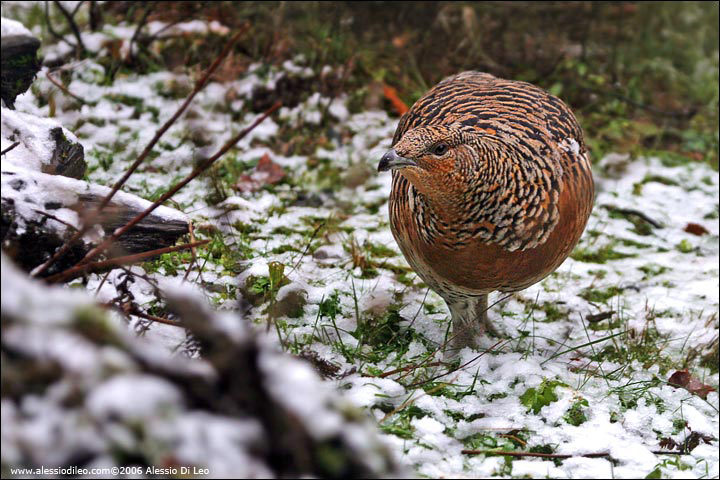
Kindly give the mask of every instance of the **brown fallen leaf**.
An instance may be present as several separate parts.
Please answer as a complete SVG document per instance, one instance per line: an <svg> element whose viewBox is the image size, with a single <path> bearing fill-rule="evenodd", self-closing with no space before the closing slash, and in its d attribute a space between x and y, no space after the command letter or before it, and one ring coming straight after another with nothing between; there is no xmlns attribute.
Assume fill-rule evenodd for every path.
<svg viewBox="0 0 720 480"><path fill-rule="evenodd" d="M704 235L709 233L709 231L703 226L699 224L690 222L686 225L684 229L685 232L695 235L700 236Z"/></svg>
<svg viewBox="0 0 720 480"><path fill-rule="evenodd" d="M249 192L258 190L266 185L272 185L281 181L285 176L285 171L280 165L272 161L269 154L265 153L261 158L251 174L242 174L235 185L236 189L242 192Z"/></svg>
<svg viewBox="0 0 720 480"><path fill-rule="evenodd" d="M398 115L402 116L408 109L407 105L401 100L398 94L396 89L387 85L383 85L383 91L384 95L390 102L393 106Z"/></svg>
<svg viewBox="0 0 720 480"><path fill-rule="evenodd" d="M661 438L659 445L662 449L673 451L678 451L687 454L693 450L702 443L709 444L715 439L712 435L708 435L702 434L696 431L694 431L685 436L685 440L679 443L679 442L669 437ZM687 422L685 426L687 429Z"/></svg>
<svg viewBox="0 0 720 480"><path fill-rule="evenodd" d="M693 394L697 395L702 398L705 399L710 392L715 391L715 388L708 385L704 384L690 374L687 368L682 370L679 370L672 374L668 380L669 384L674 386L683 388Z"/></svg>

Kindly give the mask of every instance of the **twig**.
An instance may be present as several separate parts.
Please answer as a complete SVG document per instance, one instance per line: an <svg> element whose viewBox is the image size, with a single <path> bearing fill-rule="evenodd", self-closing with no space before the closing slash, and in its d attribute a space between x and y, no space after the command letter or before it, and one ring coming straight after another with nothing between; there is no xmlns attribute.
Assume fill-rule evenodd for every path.
<svg viewBox="0 0 720 480"><path fill-rule="evenodd" d="M73 44L66 39L58 33L55 30L52 24L49 13L49 1L44 2L45 9L44 9L46 24L51 35L57 39L76 49L77 49L77 46Z"/></svg>
<svg viewBox="0 0 720 480"><path fill-rule="evenodd" d="M640 211L632 209L620 208L608 206L607 209L624 215L631 215L636 216L643 220L647 223L656 228L665 228L662 224L654 220L648 216L644 213Z"/></svg>
<svg viewBox="0 0 720 480"><path fill-rule="evenodd" d="M321 229L325 226L326 222L324 219L320 224L317 225L312 234L303 252L298 260L290 272L283 276L286 278L295 271L300 264L302 260L307 253L310 247L312 242L315 238Z"/></svg>
<svg viewBox="0 0 720 480"><path fill-rule="evenodd" d="M73 33L77 40L76 48L80 51L75 52L80 56L86 52L86 49L82 40L80 31L74 19L72 14L63 6L61 2L57 0L53 0L53 2L60 11L67 21Z"/></svg>
<svg viewBox="0 0 720 480"><path fill-rule="evenodd" d="M132 227L141 221L163 203L191 181L206 170L218 159L262 122L271 114L281 106L281 102L277 102L249 126L232 138L214 155L202 163L197 167L184 179L174 186L143 212L138 215L132 220L118 229L109 237L96 247L86 254L84 258L78 263L81 265L86 264L93 258L101 253Z"/></svg>
<svg viewBox="0 0 720 480"><path fill-rule="evenodd" d="M187 279L191 270L192 270L193 265L197 265L197 256L195 246L191 250L192 259L183 277L183 281L184 283ZM189 221L189 234L191 243L195 242L194 229L193 223Z"/></svg>
<svg viewBox="0 0 720 480"><path fill-rule="evenodd" d="M82 275L86 273L90 273L111 267L115 267L123 265L133 264L150 257L207 244L211 240L205 240L191 244L187 244L163 248L126 256L119 257L99 262L87 263L75 266L57 274L44 278L48 283L55 283L72 279Z"/></svg>
<svg viewBox="0 0 720 480"><path fill-rule="evenodd" d="M417 369L419 365L410 365L404 367L398 368L390 371L384 372L378 375L371 375L379 378L385 378L388 376L405 371ZM422 365L428 367L437 366L441 366L445 365L445 362L438 361ZM387 342L390 343L392 342Z"/></svg>
<svg viewBox="0 0 720 480"><path fill-rule="evenodd" d="M645 104L634 100L622 94L615 91L607 91L581 85L578 88L585 91L605 96L610 96L635 107L650 112L650 113L658 116L685 119L691 119L698 111L698 107L692 107L684 110L674 111L663 110L652 105Z"/></svg>
<svg viewBox="0 0 720 480"><path fill-rule="evenodd" d="M81 7L83 5L84 1L78 1L76 5L71 14L73 18L75 16Z"/></svg>
<svg viewBox="0 0 720 480"><path fill-rule="evenodd" d="M138 23L138 25L129 43L129 54L131 59L135 60L135 55L133 51L133 45L136 41L142 29L145 25L149 15L156 6L157 2L151 2L146 8L144 13L142 17Z"/></svg>
<svg viewBox="0 0 720 480"><path fill-rule="evenodd" d="M160 35L160 34L176 25L181 23L196 16L196 14L202 10L203 6L200 6L191 11L177 19L167 24L161 28L156 32L148 37L147 38L144 43L148 45L155 41ZM162 37L164 39L168 37Z"/></svg>
<svg viewBox="0 0 720 480"><path fill-rule="evenodd" d="M384 423L387 419L391 417L396 413L401 411L408 406L413 402L425 395L430 395L443 388L457 379L457 376L447 383L442 383L434 387L426 392L422 392L418 397L411 396L399 406L393 410L387 413L378 423L380 424Z"/></svg>
<svg viewBox="0 0 720 480"><path fill-rule="evenodd" d="M104 284L107 280L108 279L111 272L112 271L108 271L103 277L101 282L100 283L97 288L94 296L97 297Z"/></svg>
<svg viewBox="0 0 720 480"><path fill-rule="evenodd" d="M35 212L45 216L62 224L72 229L73 230L77 230L77 227L51 214L42 210L37 209L33 209Z"/></svg>
<svg viewBox="0 0 720 480"><path fill-rule="evenodd" d="M186 328L179 322L174 321L161 317L154 316L143 312L136 307L134 305L128 313L132 315L159 323L173 326L181 328Z"/></svg>
<svg viewBox="0 0 720 480"><path fill-rule="evenodd" d="M437 375L427 380L410 384L406 388L418 387L435 380L446 375L453 373L466 367L497 347L504 340L500 340L486 350L482 352L464 364L448 371ZM509 343L510 340L505 340L505 343Z"/></svg>
<svg viewBox="0 0 720 480"><path fill-rule="evenodd" d="M610 310L610 311L598 313L599 314L589 314L584 318L590 323L596 323L601 321L612 317L612 315L616 313L614 310Z"/></svg>
<svg viewBox="0 0 720 480"><path fill-rule="evenodd" d="M250 27L246 24L237 34L233 36L200 80L198 80L193 90L171 118L159 129L140 155L124 174L121 179L116 182L109 193L102 201L93 214L89 215L82 228L72 237L49 259L41 266L32 271L32 276L37 277L43 273L58 260L63 257L82 236L93 226L103 209L111 200L115 194L146 158L163 135L185 110L196 95L206 84L210 77L230 51L231 47L235 44L242 34Z"/></svg>
<svg viewBox="0 0 720 480"><path fill-rule="evenodd" d="M52 83L65 94L77 100L83 104L92 104L75 94L70 91L67 87L63 85L59 82L51 75L51 71L49 69L46 73L46 76L50 81Z"/></svg>
<svg viewBox="0 0 720 480"><path fill-rule="evenodd" d="M21 142L17 141L15 142L7 148L1 151L0 154L0 155L4 155L18 146L20 143Z"/></svg>

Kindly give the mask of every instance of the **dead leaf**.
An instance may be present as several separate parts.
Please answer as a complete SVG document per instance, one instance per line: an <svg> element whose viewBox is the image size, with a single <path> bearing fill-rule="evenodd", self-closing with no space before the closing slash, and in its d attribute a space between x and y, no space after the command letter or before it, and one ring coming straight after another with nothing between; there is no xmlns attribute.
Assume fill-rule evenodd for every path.
<svg viewBox="0 0 720 480"><path fill-rule="evenodd" d="M669 384L674 386L683 388L693 394L697 395L702 398L705 399L710 392L715 391L715 388L708 385L704 384L690 374L687 368L682 370L679 370L672 374L668 381Z"/></svg>
<svg viewBox="0 0 720 480"><path fill-rule="evenodd" d="M398 115L402 115L408 111L408 107L399 97L396 89L388 85L384 85L383 90L384 96L390 101Z"/></svg>
<svg viewBox="0 0 720 480"><path fill-rule="evenodd" d="M699 224L695 223L688 223L684 229L685 232L690 233L694 235L701 236L709 233L709 231L703 226Z"/></svg>
<svg viewBox="0 0 720 480"><path fill-rule="evenodd" d="M266 185L272 185L281 181L285 176L285 171L280 165L272 161L269 154L265 153L261 158L252 173L241 175L235 186L236 189L242 192L250 192L258 190Z"/></svg>
<svg viewBox="0 0 720 480"><path fill-rule="evenodd" d="M410 40L410 36L407 32L400 35L396 36L392 38L391 43L392 41L393 46L399 49L404 47L408 42Z"/></svg>

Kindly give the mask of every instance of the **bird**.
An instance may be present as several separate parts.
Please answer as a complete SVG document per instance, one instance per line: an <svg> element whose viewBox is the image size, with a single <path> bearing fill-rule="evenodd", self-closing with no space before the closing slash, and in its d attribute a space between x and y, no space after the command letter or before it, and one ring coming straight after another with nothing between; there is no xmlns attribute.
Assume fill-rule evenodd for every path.
<svg viewBox="0 0 720 480"><path fill-rule="evenodd" d="M557 269L569 255L581 237L593 207L594 181L582 130L571 110L561 99L530 83L498 78L488 73L468 71L446 78L429 90L401 117L389 150L382 157L378 165L378 172L391 171L392 179L388 204L391 231L404 257L420 278L446 302L451 315L452 328L451 345L458 350L464 347L477 348L480 336L499 332L488 320L488 295L495 291L506 293L518 292L538 282Z"/></svg>

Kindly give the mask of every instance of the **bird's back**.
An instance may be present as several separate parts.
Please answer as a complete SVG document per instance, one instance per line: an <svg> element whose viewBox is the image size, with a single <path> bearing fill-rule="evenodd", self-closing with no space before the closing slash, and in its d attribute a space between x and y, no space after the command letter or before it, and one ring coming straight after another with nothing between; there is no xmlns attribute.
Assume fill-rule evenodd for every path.
<svg viewBox="0 0 720 480"><path fill-rule="evenodd" d="M582 131L573 114L560 99L529 83L498 78L486 73L469 71L446 78L422 96L401 119L393 140L393 145L410 129L418 126L448 124L456 122L491 132L514 144L525 144L532 149L537 149L536 141L542 142L543 137L549 137L560 143L563 139L572 138L577 141L581 153L586 153Z"/></svg>

